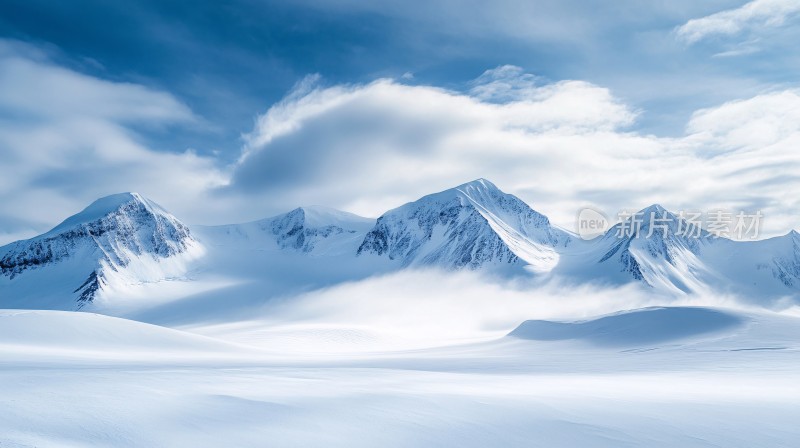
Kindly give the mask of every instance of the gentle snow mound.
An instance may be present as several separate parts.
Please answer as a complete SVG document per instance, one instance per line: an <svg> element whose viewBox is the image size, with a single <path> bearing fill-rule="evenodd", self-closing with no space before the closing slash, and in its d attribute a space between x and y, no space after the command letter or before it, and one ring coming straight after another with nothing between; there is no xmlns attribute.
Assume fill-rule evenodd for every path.
<svg viewBox="0 0 800 448"><path fill-rule="evenodd" d="M575 322L559 322L539 320L530 320L524 322L508 335L522 339L543 341L580 340L599 345L622 346L673 341L735 328L743 323L743 319L735 314L714 309L695 307L653 307L619 313L592 320Z"/></svg>
<svg viewBox="0 0 800 448"><path fill-rule="evenodd" d="M0 346L24 346L66 350L101 351L139 350L156 351L179 351L230 350L236 346L215 339L153 325L91 313L56 311L0 310Z"/></svg>

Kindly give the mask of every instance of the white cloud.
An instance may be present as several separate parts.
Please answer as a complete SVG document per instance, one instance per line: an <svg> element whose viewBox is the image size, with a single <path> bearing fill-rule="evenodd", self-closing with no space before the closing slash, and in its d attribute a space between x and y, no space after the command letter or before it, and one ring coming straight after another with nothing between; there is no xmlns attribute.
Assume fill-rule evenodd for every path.
<svg viewBox="0 0 800 448"><path fill-rule="evenodd" d="M536 80L515 69L502 67L502 86L491 85L499 79L495 71L482 81L491 88L481 89L475 84L470 95L426 86L407 86L386 79L365 85L318 88L275 106L260 118L233 178L232 190L268 195L286 208L312 201L372 216L422 195L479 177L489 178L505 190L518 195L563 226L571 228L576 211L583 205L595 205L609 212L646 206L657 201L670 208L710 209L720 207L748 211L763 210L767 232L782 233L799 226L795 218L800 203L785 193L800 186L796 175L800 154L792 148L800 137L795 114L800 105L795 91L775 92L697 112L688 125L685 138L663 138L626 131L637 115L605 89L585 82L569 81L539 85ZM493 102L499 91L505 102ZM507 76L518 72L520 79Z"/></svg>
<svg viewBox="0 0 800 448"><path fill-rule="evenodd" d="M16 87L0 90L0 103L17 114L25 114L39 118L57 118L67 115L124 122L156 121L163 120L169 123L194 120L190 110L170 95L152 90L140 85L125 83L115 83L83 75L45 62L32 60L20 55L7 54L3 59L3 65L0 71L0 84Z"/></svg>
<svg viewBox="0 0 800 448"><path fill-rule="evenodd" d="M800 13L800 3L795 0L754 0L738 8L720 12L704 17L690 20L685 24L676 29L677 36L682 40L691 44L712 36L728 36L737 34L749 29L757 29L780 26L787 20Z"/></svg>
<svg viewBox="0 0 800 448"><path fill-rule="evenodd" d="M800 133L800 90L786 90L760 95L753 98L728 102L718 107L696 111L693 115L687 127L688 131L696 137L705 139L714 144L704 148L722 151L737 149L744 149L764 151L772 145L785 141Z"/></svg>
<svg viewBox="0 0 800 448"><path fill-rule="evenodd" d="M9 87L0 90L0 224L4 227L0 242L42 230L84 207L99 196L125 191L136 190L159 199L163 197L167 205L190 216L192 199L225 181L212 159L201 157L189 151L178 153L155 152L142 144L140 135L131 130L131 125L160 127L194 122L196 118L188 108L169 94L133 84L109 82L66 69L51 62L36 48L10 41L0 41L0 85Z"/></svg>
<svg viewBox="0 0 800 448"><path fill-rule="evenodd" d="M716 294L712 296L691 295L678 298L656 292L639 284L630 284L620 287L566 283L558 278L539 285L521 278L511 281L483 276L475 272L446 272L406 270L399 272L341 284L294 296L277 307L273 304L261 314L268 319L245 322L243 328L269 328L272 333L284 326L297 338L299 328L341 328L357 329L370 338L363 348L370 350L419 348L432 345L463 344L465 340L491 340L505 336L526 319L563 320L584 320L615 312L652 306L719 306L753 311L754 307L745 299ZM314 332L295 340L294 349L320 350L320 342ZM344 348L326 340L326 349L353 349L352 344Z"/></svg>

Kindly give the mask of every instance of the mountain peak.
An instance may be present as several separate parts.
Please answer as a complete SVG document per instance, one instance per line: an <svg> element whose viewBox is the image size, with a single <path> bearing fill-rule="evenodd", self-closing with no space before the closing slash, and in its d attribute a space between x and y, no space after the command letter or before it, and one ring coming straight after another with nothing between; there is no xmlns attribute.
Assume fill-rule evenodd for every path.
<svg viewBox="0 0 800 448"><path fill-rule="evenodd" d="M567 245L571 239L566 233L551 226L547 217L535 211L517 197L503 192L488 180L480 178L444 191L428 195L390 211L380 217L359 248L358 253L369 253L399 260L405 265L413 264L475 269L490 264L496 267L503 267L528 265L539 271L549 270L558 259L553 247Z"/></svg>
<svg viewBox="0 0 800 448"><path fill-rule="evenodd" d="M434 193L428 194L416 201L404 205L405 206L433 201L434 202L448 201L457 199L461 201L470 201L470 199L482 196L495 196L497 197L507 195L491 182L483 178L479 178L472 181L468 182Z"/></svg>
<svg viewBox="0 0 800 448"><path fill-rule="evenodd" d="M626 272L636 279L641 280L652 286L663 282L667 271L671 272L678 266L691 266L694 262L703 242L708 238L708 233L700 227L667 210L659 204L652 204L609 229L604 237L607 244L604 249L605 253L599 259L600 263L613 261L620 264L621 272ZM652 266L660 266L668 271L654 270Z"/></svg>
<svg viewBox="0 0 800 448"><path fill-rule="evenodd" d="M59 296L70 297L69 291L76 295L78 307L90 302L112 281L125 282L128 275L135 275L141 281L159 281L182 271L182 263L202 253L202 248L191 235L187 227L159 206L136 193L126 192L103 197L95 201L78 213L68 218L49 232L30 239L15 242L0 248L0 275L12 280L19 276L23 277L22 283L36 282L36 276L27 276L28 271L56 272L65 269L78 273L67 291L58 291ZM183 261L177 263L161 261L177 256Z"/></svg>
<svg viewBox="0 0 800 448"><path fill-rule="evenodd" d="M82 224L96 221L120 209L129 204L134 203L139 204L152 211L156 210L162 213L166 213L161 207L137 193L133 192L124 192L110 195L97 199L77 214L71 216L46 233L46 235L56 234Z"/></svg>
<svg viewBox="0 0 800 448"><path fill-rule="evenodd" d="M610 228L606 233L605 239L615 239L621 235L637 239L659 239L679 237L686 240L687 235L694 235L694 231L699 233L691 239L708 237L708 233L700 227L688 221L683 217L668 210L656 203L643 209ZM691 246L696 245L691 242Z"/></svg>
<svg viewBox="0 0 800 448"><path fill-rule="evenodd" d="M330 245L367 232L374 222L373 220L335 209L323 206L303 206L281 215L256 222L262 230L267 230L273 234L279 247L283 249L291 248L305 252L312 252L319 244L330 249Z"/></svg>
<svg viewBox="0 0 800 448"><path fill-rule="evenodd" d="M660 216L666 213L670 215L675 215L666 209L658 203L655 203L651 205L641 210L640 210L639 214L645 216L649 216L650 212Z"/></svg>
<svg viewBox="0 0 800 448"><path fill-rule="evenodd" d="M500 190L497 186L490 181L484 178L479 178L468 182L467 182L456 187L454 189L471 188L478 188L483 189Z"/></svg>

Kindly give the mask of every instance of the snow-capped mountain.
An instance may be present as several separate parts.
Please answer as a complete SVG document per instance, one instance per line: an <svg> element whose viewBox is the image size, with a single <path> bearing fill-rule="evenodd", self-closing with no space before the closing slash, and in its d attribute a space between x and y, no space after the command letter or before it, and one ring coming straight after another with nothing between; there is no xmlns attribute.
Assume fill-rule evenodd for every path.
<svg viewBox="0 0 800 448"><path fill-rule="evenodd" d="M764 254L771 254L770 259L764 260L756 259L756 268L761 269L768 270L786 286L800 289L800 234L793 230L786 235L768 240L759 244L763 246L774 246L774 250L762 250L757 252Z"/></svg>
<svg viewBox="0 0 800 448"><path fill-rule="evenodd" d="M651 286L687 292L695 288L699 281L693 275L701 269L702 263L698 258L702 246L709 244L712 238L707 232L699 227L694 227L688 222L677 215L666 210L657 203L634 214L625 221L614 225L599 242L601 253L598 263L622 267L619 271Z"/></svg>
<svg viewBox="0 0 800 448"><path fill-rule="evenodd" d="M713 244L704 246L701 257L706 264L714 272L716 278L706 281L714 290L730 292L760 298L787 298L799 296L800 288L800 235L794 230L785 235L758 241L734 241L723 238L712 239ZM713 282L717 278L721 278L721 282Z"/></svg>
<svg viewBox="0 0 800 448"><path fill-rule="evenodd" d="M347 253L354 254L357 246L374 223L373 219L364 218L353 214L322 206L307 206L298 208L284 214L249 223L202 227L197 227L197 232L201 239L212 245L239 245L243 244L261 249L277 249L303 253L313 256L320 256Z"/></svg>
<svg viewBox="0 0 800 448"><path fill-rule="evenodd" d="M641 282L659 291L671 293L729 293L763 299L777 299L788 296L797 296L800 291L800 239L795 231L783 236L759 241L736 241L713 235L658 205L652 205L610 228L604 236L592 241L580 241L561 253L561 263L555 273L582 280L618 283Z"/></svg>
<svg viewBox="0 0 800 448"><path fill-rule="evenodd" d="M102 198L41 236L0 247L0 307L74 309L87 305L126 303L129 308L144 300L164 304L191 296L204 301L198 312L213 309L218 313L240 305L254 306L271 297L333 285L408 267L477 270L516 275L566 278L574 282L639 283L674 295L697 292L746 295L758 300L798 299L800 295L800 235L796 232L767 240L746 242L717 238L657 205L647 207L595 240L584 241L557 227L517 197L503 192L487 180L479 179L399 206L375 220L324 207L301 207L284 214L249 223L189 228L156 204L132 192ZM217 288L227 288L223 295Z"/></svg>
<svg viewBox="0 0 800 448"><path fill-rule="evenodd" d="M390 211L381 216L358 249L358 255L372 254L399 261L402 266L419 266L434 265L439 267L476 269L487 267L529 266L538 271L549 271L558 261L558 248L566 247L573 238L567 233L552 226L546 217L533 210L517 197L502 192L492 183L483 178L428 196Z"/></svg>
<svg viewBox="0 0 800 448"><path fill-rule="evenodd" d="M39 236L0 247L0 289L6 306L16 303L32 306L38 303L45 303L54 308L79 308L95 299L106 289L130 283L151 282L182 274L186 261L202 254L202 247L192 236L188 227L155 203L135 193L122 193L99 199L77 214L70 217L48 232Z"/></svg>

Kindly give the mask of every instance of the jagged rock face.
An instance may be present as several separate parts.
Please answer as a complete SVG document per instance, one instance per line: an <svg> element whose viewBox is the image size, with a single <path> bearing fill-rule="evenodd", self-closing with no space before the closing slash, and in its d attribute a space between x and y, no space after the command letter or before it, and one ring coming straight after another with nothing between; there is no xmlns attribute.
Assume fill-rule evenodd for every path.
<svg viewBox="0 0 800 448"><path fill-rule="evenodd" d="M98 271L93 271L89 276L84 283L83 283L76 289L72 292L78 294L77 303L78 301L78 310L86 304L93 301L95 296L101 287L101 274L98 274Z"/></svg>
<svg viewBox="0 0 800 448"><path fill-rule="evenodd" d="M94 221L83 223L56 233L52 232L30 240L16 242L1 249L3 253L0 259L0 274L13 278L26 270L39 267L64 260L79 250L90 248L111 265L123 268L129 264L131 255L140 255L145 253L164 258L181 253L187 249L187 245L192 239L189 229L175 218L158 212L139 198L132 196L130 201L122 203L117 209Z"/></svg>
<svg viewBox="0 0 800 448"><path fill-rule="evenodd" d="M353 229L346 229L338 225L330 224L317 227L310 226L306 218L306 211L302 208L298 208L265 224L276 237L276 242L281 249L286 249L288 248L307 253L312 252L320 240L336 235L347 234L355 234L358 232Z"/></svg>
<svg viewBox="0 0 800 448"><path fill-rule="evenodd" d="M0 260L0 274L8 277L12 279L17 275L28 269L32 269L44 265L57 262L69 255L69 249L75 245L69 241L64 241L64 244L54 244L50 241L46 241L20 242L12 243Z"/></svg>
<svg viewBox="0 0 800 448"><path fill-rule="evenodd" d="M482 179L468 184L462 188L464 193L469 197L474 207L486 218L496 218L491 221L501 222L516 230L520 235L530 239L534 242L554 247L559 246L565 247L570 243L571 237L564 232L553 228L548 218L532 209L524 201L513 195L504 193L488 181Z"/></svg>
<svg viewBox="0 0 800 448"><path fill-rule="evenodd" d="M687 251L698 255L701 245L701 241L677 237L667 234L661 229L654 230L648 238L646 228L643 233L639 233L619 239L614 233L607 236L613 243L612 248L605 253L598 262L602 263L617 259L621 265L622 271L630 273L635 279L643 280L643 274L641 270L641 265L635 253L641 254L645 253L656 259L661 259L670 264L675 264L675 259ZM614 242L615 238L619 241ZM631 249L639 249L635 251Z"/></svg>
<svg viewBox="0 0 800 448"><path fill-rule="evenodd" d="M800 235L793 231L781 239L786 240L785 244L787 247L786 254L781 256L775 256L772 260L772 264L770 268L774 277L781 281L785 285L791 288L800 286Z"/></svg>
<svg viewBox="0 0 800 448"><path fill-rule="evenodd" d="M697 237L678 234L687 230L688 223L676 215L669 212L659 206L655 205L639 211L638 215L643 217L641 226L635 227L631 224L631 217L624 223L617 224L610 229L603 238L603 242L611 247L599 258L599 263L618 262L620 266L621 271L630 274L634 279L646 281L647 274L642 270L643 260L639 259L645 255L653 259L659 259L674 266L679 258L685 257L687 253L698 255L703 244L707 244L711 239L710 235L702 229ZM652 226L651 213L657 218L667 219L664 221Z"/></svg>
<svg viewBox="0 0 800 448"><path fill-rule="evenodd" d="M643 274L639 263L634 255L630 251L630 240L625 239L617 244L600 259L600 263L606 262L619 253L617 260L618 260L621 266L621 271L630 274L635 280L643 280Z"/></svg>
<svg viewBox="0 0 800 448"><path fill-rule="evenodd" d="M435 265L447 268L462 268L475 269L488 265L499 265L522 264L519 254L512 250L509 239L547 246L566 245L570 238L565 234L552 229L547 218L532 210L518 198L502 193L488 181L480 180L429 196L389 212L380 217L375 226L366 236L358 250L358 254L373 254L400 261L404 265Z"/></svg>
<svg viewBox="0 0 800 448"><path fill-rule="evenodd" d="M135 261L139 267L147 263L149 275L157 276L159 261L182 254L197 244L187 227L157 205L134 193L126 193L100 199L78 214L71 217L46 234L27 240L15 242L0 249L0 275L12 280L24 276L29 271L58 266L69 266L76 276L75 285L68 291L64 291L64 295L75 294L79 308L94 299L96 295L107 283L109 276L128 267Z"/></svg>
<svg viewBox="0 0 800 448"><path fill-rule="evenodd" d="M474 208L464 205L456 198L448 203L441 204L441 208L423 207L416 208L407 216L390 215L379 218L375 228L368 233L358 252L363 253L386 254L391 260L400 260L403 265L408 265L415 261L423 250L424 246L436 238L443 240L435 249L423 255L419 262L423 264L435 264L456 268L468 268L475 269L486 263L514 263L518 261L518 257L510 251L497 234L490 231L488 223Z"/></svg>

